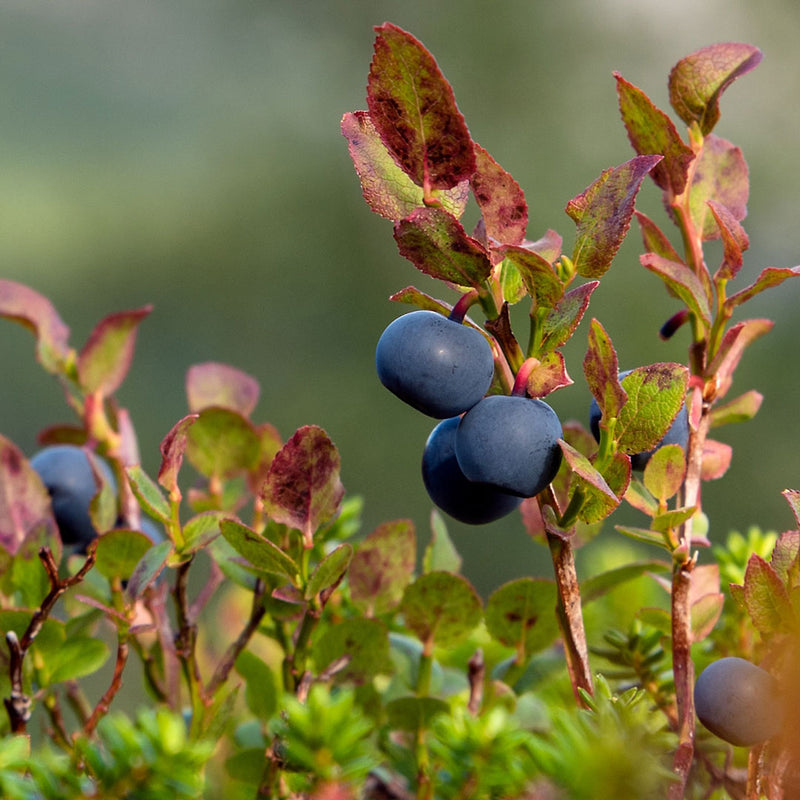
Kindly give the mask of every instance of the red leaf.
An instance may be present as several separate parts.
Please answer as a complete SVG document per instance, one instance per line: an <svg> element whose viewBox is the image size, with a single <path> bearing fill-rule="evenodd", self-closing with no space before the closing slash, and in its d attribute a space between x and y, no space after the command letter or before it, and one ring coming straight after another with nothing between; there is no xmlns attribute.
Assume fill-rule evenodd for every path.
<svg viewBox="0 0 800 800"><path fill-rule="evenodd" d="M749 238L733 213L722 204L709 200L708 204L719 229L724 249L723 261L714 279L729 279L735 277L743 263L743 253L749 246Z"/></svg>
<svg viewBox="0 0 800 800"><path fill-rule="evenodd" d="M764 636L768 636L781 630L792 618L792 611L788 592L774 568L758 555L754 554L749 558L745 574L744 587L744 599L747 611L758 631Z"/></svg>
<svg viewBox="0 0 800 800"><path fill-rule="evenodd" d="M654 222L641 212L635 211L634 213L640 226L644 245L646 251L651 252L661 257L673 262L683 263L683 259L674 248L664 233Z"/></svg>
<svg viewBox="0 0 800 800"><path fill-rule="evenodd" d="M724 91L735 79L756 67L762 59L762 52L757 48L748 44L731 42L707 46L682 59L673 67L668 80L670 101L678 116L688 125L697 122L703 135L708 135L719 119L719 98Z"/></svg>
<svg viewBox="0 0 800 800"><path fill-rule="evenodd" d="M190 412L198 412L207 407L216 406L236 411L246 417L250 415L255 408L259 399L260 389L257 379L238 369L224 363L209 362L191 366L187 371L186 380L186 392Z"/></svg>
<svg viewBox="0 0 800 800"><path fill-rule="evenodd" d="M519 245L524 238L528 220L528 209L524 194L518 183L496 162L486 150L475 143L476 169L470 180L471 187L481 212L487 235L497 243Z"/></svg>
<svg viewBox="0 0 800 800"><path fill-rule="evenodd" d="M800 529L800 491L788 489L781 492L789 504L793 513L796 523Z"/></svg>
<svg viewBox="0 0 800 800"><path fill-rule="evenodd" d="M323 429L316 426L305 426L298 429L276 455L272 462L261 491L265 512L275 521L289 526L303 533L305 547L313 547L313 536L316 530L336 513L344 492L339 476L340 460L338 451Z"/></svg>
<svg viewBox="0 0 800 800"><path fill-rule="evenodd" d="M495 250L516 269L523 284L537 306L552 308L558 303L564 293L564 285L555 273L551 264L542 256L534 251L521 246L507 245Z"/></svg>
<svg viewBox="0 0 800 800"><path fill-rule="evenodd" d="M162 462L157 478L160 485L172 494L178 489L177 478L183 459L187 443L188 428L198 419L199 414L189 414L176 423L162 441L160 447Z"/></svg>
<svg viewBox="0 0 800 800"><path fill-rule="evenodd" d="M721 478L729 468L732 457L732 449L730 445L715 440L707 439L704 442L702 458L701 476L702 480L715 480Z"/></svg>
<svg viewBox="0 0 800 800"><path fill-rule="evenodd" d="M730 328L725 334L718 350L707 369L707 375L717 375L717 398L721 399L727 392L731 386L733 374L746 347L771 330L774 324L770 319L753 319L738 323Z"/></svg>
<svg viewBox="0 0 800 800"><path fill-rule="evenodd" d="M603 327L596 319L592 319L589 335L589 346L583 362L584 373L590 390L597 402L604 418L616 417L628 398L618 378L618 358L610 338Z"/></svg>
<svg viewBox="0 0 800 800"><path fill-rule="evenodd" d="M427 193L433 189L447 189L470 177L475 169L475 158L472 141L462 115L457 108L452 90L429 51L413 36L395 25L388 23L376 28L377 34L369 76L367 100L371 119L382 140L402 168Z"/></svg>
<svg viewBox="0 0 800 800"><path fill-rule="evenodd" d="M621 165L604 171L598 179L567 204L566 212L575 222L577 227L575 244L572 259L579 275L592 278L599 277L607 271L627 232L633 212L635 199L644 177L664 158L659 155L641 155Z"/></svg>
<svg viewBox="0 0 800 800"><path fill-rule="evenodd" d="M545 397L557 389L567 386L573 383L566 370L564 358L560 352L553 351L543 356L536 367L532 369L526 384L526 390L528 395L533 398L541 398Z"/></svg>
<svg viewBox="0 0 800 800"><path fill-rule="evenodd" d="M81 386L86 393L94 393L99 392L106 396L113 394L123 381L130 367L135 347L136 336L140 322L151 312L152 306L148 305L136 310L119 312L108 315L94 328L78 357L77 368Z"/></svg>
<svg viewBox="0 0 800 800"><path fill-rule="evenodd" d="M742 290L730 296L726 301L726 309L731 311L737 306L749 300L756 295L768 288L779 285L788 278L800 276L800 266L790 268L784 268L768 267L763 270L754 283Z"/></svg>

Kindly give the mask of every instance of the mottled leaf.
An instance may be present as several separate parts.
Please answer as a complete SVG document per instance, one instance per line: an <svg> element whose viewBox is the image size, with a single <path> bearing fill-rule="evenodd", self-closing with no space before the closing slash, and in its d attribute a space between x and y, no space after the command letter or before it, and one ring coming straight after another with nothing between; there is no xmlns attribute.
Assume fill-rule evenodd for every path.
<svg viewBox="0 0 800 800"><path fill-rule="evenodd" d="M582 319L587 308L592 294L599 284L599 281L589 281L568 291L563 295L554 308L549 311L542 324L542 337L539 352L543 354L559 348L570 339Z"/></svg>
<svg viewBox="0 0 800 800"><path fill-rule="evenodd" d="M370 117L382 140L406 173L424 190L452 188L475 171L475 158L472 141L465 122L456 105L452 89L442 74L433 57L417 39L394 24L387 23L375 29L377 33L367 86L367 100Z"/></svg>
<svg viewBox="0 0 800 800"><path fill-rule="evenodd" d="M476 169L470 179L470 185L474 196L480 209L487 236L495 242L514 245L519 244L524 240L528 219L528 210L523 191L511 175L500 166L484 148L475 143Z"/></svg>
<svg viewBox="0 0 800 800"><path fill-rule="evenodd" d="M579 517L585 522L595 522L605 518L621 503L614 492L609 486L604 477L592 464L588 459L563 440L558 441L565 459L572 473L572 487L580 486L586 497L585 504ZM620 495L624 494L624 488Z"/></svg>
<svg viewBox="0 0 800 800"><path fill-rule="evenodd" d="M734 372L746 347L756 340L770 331L774 324L770 319L752 319L735 324L726 332L718 349L707 369L707 374L717 376L717 398L720 399L725 396L731 385Z"/></svg>
<svg viewBox="0 0 800 800"><path fill-rule="evenodd" d="M207 477L229 478L239 473L252 470L257 465L260 448L260 440L253 424L239 412L220 407L207 407L198 413L196 420L186 431L186 456L192 465L203 475Z"/></svg>
<svg viewBox="0 0 800 800"><path fill-rule="evenodd" d="M641 155L617 167L605 170L597 180L567 204L566 211L576 224L576 237L572 258L578 273L583 277L596 278L602 276L610 266L628 230L634 207L635 199L642 182L651 169L663 159L661 155Z"/></svg>
<svg viewBox="0 0 800 800"><path fill-rule="evenodd" d="M507 647L513 648L524 658L549 646L558 637L559 631L556 613L557 601L556 587L552 581L539 578L520 578L504 584L492 593L487 602L485 618L488 631L492 638Z"/></svg>
<svg viewBox="0 0 800 800"><path fill-rule="evenodd" d="M640 262L645 267L662 278L668 289L685 303L688 308L701 320L706 324L710 324L711 311L708 297L703 283L693 270L682 262L670 261L653 252L640 255Z"/></svg>
<svg viewBox="0 0 800 800"><path fill-rule="evenodd" d="M36 338L36 355L38 360L47 371L56 374L62 372L70 354L69 339L69 329L60 317L50 300L27 286L10 280L0 280L0 317L18 322L31 331Z"/></svg>
<svg viewBox="0 0 800 800"><path fill-rule="evenodd" d="M238 412L243 416L248 417L256 407L260 392L259 383L255 378L240 370L227 364L214 362L207 362L191 366L186 372L186 392L189 410L194 413L211 406L223 407Z"/></svg>
<svg viewBox="0 0 800 800"><path fill-rule="evenodd" d="M465 578L448 572L434 571L418 577L405 591L400 608L407 628L411 631L428 647L435 641L437 645L446 647L464 638L480 623L482 615L481 601L476 591Z"/></svg>
<svg viewBox="0 0 800 800"><path fill-rule="evenodd" d="M82 389L87 393L99 392L106 396L113 394L122 383L129 369L133 356L139 323L153 310L151 305L136 310L113 313L101 320L93 330L78 356L77 365L78 376Z"/></svg>
<svg viewBox="0 0 800 800"><path fill-rule="evenodd" d="M656 107L643 91L627 81L615 72L620 112L632 146L639 155L663 154L664 160L654 166L650 174L656 184L663 190L675 195L682 193L686 183L688 167L694 158L694 154L691 148L683 142L670 118L662 111Z"/></svg>
<svg viewBox="0 0 800 800"><path fill-rule="evenodd" d="M261 491L265 512L274 520L300 531L303 535L306 547L312 547L314 531L336 514L344 492L339 476L340 458L337 449L324 430L316 426L305 426L298 429L276 455L271 465Z"/></svg>
<svg viewBox="0 0 800 800"><path fill-rule="evenodd" d="M697 123L703 135L709 134L719 119L719 98L726 88L738 77L752 70L762 60L762 53L757 47L743 43L729 42L707 46L680 60L671 70L668 82L670 103L680 118L688 125Z"/></svg>
<svg viewBox="0 0 800 800"><path fill-rule="evenodd" d="M784 625L792 620L793 614L787 590L777 573L770 564L756 554L752 554L749 558L745 574L744 587L744 599L746 607L755 627L763 636L767 637L782 630Z"/></svg>
<svg viewBox="0 0 800 800"><path fill-rule="evenodd" d="M350 681L361 684L369 682L378 675L390 673L392 669L390 655L388 631L380 621L361 617L354 617L330 626L314 643L312 652L317 669L321 671L339 659L346 657L348 661L345 667L336 673L336 681Z"/></svg>
<svg viewBox="0 0 800 800"><path fill-rule="evenodd" d="M717 280L723 279L727 280L736 276L743 264L743 253L749 246L749 238L741 225L732 213L723 205L709 199L708 204L719 230L724 249L722 262L715 276Z"/></svg>
<svg viewBox="0 0 800 800"><path fill-rule="evenodd" d="M699 160L695 168L689 195L689 207L692 221L704 240L720 239L720 231L708 202L710 200L725 206L734 220L741 221L746 217L749 192L748 166L740 149L728 141L712 134L706 138Z"/></svg>
<svg viewBox="0 0 800 800"><path fill-rule="evenodd" d="M342 116L341 130L348 143L349 152L360 181L364 198L374 212L394 222L408 215L415 209L424 205L424 192L399 165L384 144L366 111L358 111ZM469 181L465 179L452 188L432 190L431 197L458 219L463 213L468 201L470 189Z"/></svg>
<svg viewBox="0 0 800 800"><path fill-rule="evenodd" d="M618 378L618 358L610 338L601 324L596 319L592 319L588 339L588 349L583 362L583 368L589 389L597 402L602 414L601 427L604 419L617 418L628 397Z"/></svg>
<svg viewBox="0 0 800 800"><path fill-rule="evenodd" d="M243 558L257 570L287 578L294 583L299 579L299 568L291 557L265 537L239 522L231 519L223 519L220 523L220 529L223 537Z"/></svg>
<svg viewBox="0 0 800 800"><path fill-rule="evenodd" d="M421 271L435 278L464 286L479 287L491 273L492 265L485 251L478 241L469 236L456 218L441 208L418 208L408 216L395 224L394 234L400 253Z"/></svg>
<svg viewBox="0 0 800 800"><path fill-rule="evenodd" d="M726 311L732 312L735 307L747 301L764 290L781 284L787 279L800 275L800 266L789 268L766 267L759 275L754 283L727 298L725 303Z"/></svg>
<svg viewBox="0 0 800 800"><path fill-rule="evenodd" d="M615 434L619 449L629 454L649 451L657 445L664 436L684 403L688 379L688 368L679 364L666 362L636 368L628 373L622 381L622 386L627 395L627 399L618 416Z"/></svg>
<svg viewBox="0 0 800 800"><path fill-rule="evenodd" d="M686 463L683 448L676 444L661 446L650 458L644 468L643 479L644 485L653 496L664 503L676 494L682 486L686 470Z"/></svg>
<svg viewBox="0 0 800 800"><path fill-rule="evenodd" d="M800 565L797 560L800 553L800 530L791 530L781 534L774 546L769 562L786 587L796 585Z"/></svg>
<svg viewBox="0 0 800 800"><path fill-rule="evenodd" d="M96 553L96 569L105 577L110 580L116 577L128 581L147 550L152 546L152 542L147 535L139 531L119 529L115 529L107 532L98 538Z"/></svg>
<svg viewBox="0 0 800 800"><path fill-rule="evenodd" d="M353 556L353 547L348 544L342 544L327 554L317 566L310 577L304 593L305 600L310 600L323 591L338 585L347 571Z"/></svg>
<svg viewBox="0 0 800 800"><path fill-rule="evenodd" d="M730 401L714 407L711 413L711 426L716 427L728 424L746 421L753 418L760 408L763 400L763 395L755 390L750 390Z"/></svg>
<svg viewBox="0 0 800 800"><path fill-rule="evenodd" d="M188 429L196 422L199 416L198 414L191 414L184 417L176 423L160 443L160 450L162 461L157 478L159 484L169 492L174 493L178 488L177 477L181 467L187 444Z"/></svg>
<svg viewBox="0 0 800 800"><path fill-rule="evenodd" d="M633 212L640 226L644 247L647 252L651 252L667 260L682 263L682 259L662 230L648 217L638 211Z"/></svg>
<svg viewBox="0 0 800 800"><path fill-rule="evenodd" d="M531 371L526 384L527 395L534 398L543 398L558 389L573 384L572 380L567 373L564 358L560 352L555 351L543 355L535 367Z"/></svg>
<svg viewBox="0 0 800 800"><path fill-rule="evenodd" d="M402 598L403 592L411 580L416 562L416 537L413 523L409 520L396 520L381 524L358 545L349 568L348 581L352 600L375 614L381 614L397 606Z"/></svg>
<svg viewBox="0 0 800 800"><path fill-rule="evenodd" d="M503 264L506 268L515 270L528 293L532 298L537 306L552 308L559 302L564 292L564 285L555 273L552 266L544 257L533 251L520 246L503 246L496 251L503 256Z"/></svg>

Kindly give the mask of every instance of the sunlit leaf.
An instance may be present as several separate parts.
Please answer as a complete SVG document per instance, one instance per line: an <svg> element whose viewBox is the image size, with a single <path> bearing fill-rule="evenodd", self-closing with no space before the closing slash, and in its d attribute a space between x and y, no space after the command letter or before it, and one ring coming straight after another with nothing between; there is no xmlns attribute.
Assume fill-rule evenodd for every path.
<svg viewBox="0 0 800 800"><path fill-rule="evenodd" d="M257 463L260 447L260 441L253 424L239 412L227 408L217 407L208 407L200 411L196 419L186 430L186 456L192 465L204 476L226 478L253 469Z"/></svg>
<svg viewBox="0 0 800 800"><path fill-rule="evenodd" d="M555 273L551 264L542 256L537 253L522 246L509 246L498 248L497 252L503 255L505 263L509 263L517 272L527 292L533 299L536 305L551 308L555 306L563 296L565 286Z"/></svg>
<svg viewBox="0 0 800 800"><path fill-rule="evenodd" d="M723 261L714 279L732 279L739 271L743 262L743 253L749 246L749 238L741 225L733 214L722 204L709 200L708 204L719 230L724 249Z"/></svg>
<svg viewBox="0 0 800 800"><path fill-rule="evenodd" d="M686 463L683 448L676 444L669 444L661 447L650 457L644 469L643 478L644 485L653 496L664 503L678 492L682 486L686 470Z"/></svg>
<svg viewBox="0 0 800 800"><path fill-rule="evenodd" d="M640 255L640 261L643 266L661 277L667 287L675 296L679 297L694 314L706 324L710 323L711 312L709 300L703 283L693 270L684 263L670 261L652 252Z"/></svg>
<svg viewBox="0 0 800 800"><path fill-rule="evenodd" d="M704 442L702 460L701 476L702 480L715 480L721 478L727 471L730 465L732 458L732 447L728 444L707 438Z"/></svg>
<svg viewBox="0 0 800 800"><path fill-rule="evenodd" d="M239 522L231 519L223 519L220 523L220 528L222 535L227 542L256 569L264 572L282 576L294 582L299 578L299 568L292 558L267 538Z"/></svg>
<svg viewBox="0 0 800 800"><path fill-rule="evenodd" d="M471 189L480 209L486 232L489 239L502 244L520 244L524 238L528 220L528 210L524 194L518 183L498 164L486 150L475 143L476 169L470 179Z"/></svg>
<svg viewBox="0 0 800 800"><path fill-rule="evenodd" d="M150 515L164 522L170 519L171 513L169 504L157 483L150 478L139 465L132 465L125 470L130 486L143 509Z"/></svg>
<svg viewBox="0 0 800 800"><path fill-rule="evenodd" d="M727 330L717 351L707 368L707 373L717 377L717 397L721 399L728 391L732 383L733 374L741 358L746 347L771 330L774 324L770 319L751 319L736 324Z"/></svg>
<svg viewBox="0 0 800 800"><path fill-rule="evenodd" d="M651 573L665 573L671 571L671 565L667 562L652 560L647 560L630 563L589 576L581 582L581 598L583 603L587 604L605 595L622 584L629 581Z"/></svg>
<svg viewBox="0 0 800 800"><path fill-rule="evenodd" d="M542 339L540 347L540 353L545 353L557 349L566 343L574 333L588 307L591 295L598 285L599 281L589 281L566 292L554 307L549 311L542 324Z"/></svg>
<svg viewBox="0 0 800 800"><path fill-rule="evenodd" d="M763 636L767 637L782 630L784 626L792 620L793 614L787 590L774 568L757 554L752 554L749 558L745 574L744 589L744 599L747 610L756 628Z"/></svg>
<svg viewBox="0 0 800 800"><path fill-rule="evenodd" d="M711 426L716 427L728 424L746 421L753 418L760 408L763 400L763 395L755 390L750 390L726 403L714 406L711 413Z"/></svg>
<svg viewBox="0 0 800 800"><path fill-rule="evenodd" d="M527 395L533 398L543 398L560 388L567 386L573 383L567 372L563 355L559 352L554 351L543 355L536 366L531 371L526 384Z"/></svg>
<svg viewBox="0 0 800 800"><path fill-rule="evenodd" d="M227 364L214 362L207 362L191 366L186 372L186 392L189 410L193 412L198 412L207 407L216 406L236 411L247 418L256 407L260 392L259 383L255 378L240 370Z"/></svg>
<svg viewBox="0 0 800 800"><path fill-rule="evenodd" d="M800 266L789 268L766 267L752 284L727 298L725 305L727 310L731 311L737 306L745 302L766 289L779 285L789 278L800 276Z"/></svg>
<svg viewBox="0 0 800 800"><path fill-rule="evenodd" d="M682 259L669 240L664 232L648 217L639 211L635 211L634 213L640 226L644 247L646 252L651 252L667 260L682 263Z"/></svg>
<svg viewBox="0 0 800 800"><path fill-rule="evenodd" d="M618 358L610 338L598 320L592 318L588 339L588 349L583 362L583 368L589 389L597 402L604 418L616 418L627 399L627 395L618 378Z"/></svg>

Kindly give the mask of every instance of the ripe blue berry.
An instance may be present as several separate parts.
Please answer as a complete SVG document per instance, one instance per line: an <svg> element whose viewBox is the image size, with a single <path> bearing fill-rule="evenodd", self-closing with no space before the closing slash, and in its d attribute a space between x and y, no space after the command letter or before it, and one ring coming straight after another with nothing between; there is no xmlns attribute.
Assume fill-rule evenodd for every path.
<svg viewBox="0 0 800 800"><path fill-rule="evenodd" d="M89 515L89 505L98 490L93 471L86 452L80 447L72 445L55 445L44 448L31 458L30 464L37 473L50 494L52 510L63 544L74 545L79 552L84 552L89 543L99 535ZM116 492L116 484L112 471L106 462L96 457L94 461L102 475L103 480Z"/></svg>
<svg viewBox="0 0 800 800"><path fill-rule="evenodd" d="M442 510L455 519L467 524L478 525L494 521L514 511L522 501L521 497L504 492L488 484L469 481L459 467L455 454L455 438L460 419L455 417L441 421L430 434L424 449L422 463L422 476L425 487L432 501Z"/></svg>
<svg viewBox="0 0 800 800"><path fill-rule="evenodd" d="M534 497L553 480L560 466L562 453L557 441L562 437L562 427L553 409L543 401L520 396L493 395L483 399L462 417L456 434L455 449L459 466L468 480L488 483L504 491L524 497Z"/></svg>
<svg viewBox="0 0 800 800"><path fill-rule="evenodd" d="M689 432L688 414L684 404L679 411L666 433L655 448L648 451L631 455L631 469L639 471L643 471L654 452L662 446L669 444L678 444L685 450L688 444ZM590 405L589 419L590 429L596 441L600 441L600 429L599 425L602 415L597 401L593 398ZM630 370L619 373L620 381L632 371Z"/></svg>
<svg viewBox="0 0 800 800"><path fill-rule="evenodd" d="M773 737L781 728L785 702L781 697L776 679L766 671L744 659L736 657L725 657L714 662L704 669L696 681L694 695L697 716L706 728L725 741L738 746L752 746Z"/></svg>
<svg viewBox="0 0 800 800"><path fill-rule="evenodd" d="M376 347L376 366L379 378L383 385L401 399L424 414L440 419L456 416L474 406L487 392L491 383L494 369L493 354L488 341L476 330L432 311L421 310L406 314L393 321L382 334Z"/></svg>

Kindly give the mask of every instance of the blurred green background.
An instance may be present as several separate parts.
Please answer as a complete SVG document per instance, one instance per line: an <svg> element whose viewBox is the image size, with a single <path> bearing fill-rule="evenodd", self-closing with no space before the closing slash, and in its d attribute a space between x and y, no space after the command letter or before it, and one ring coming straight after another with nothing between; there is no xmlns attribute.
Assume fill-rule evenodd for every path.
<svg viewBox="0 0 800 800"><path fill-rule="evenodd" d="M254 374L263 388L255 419L273 422L286 437L306 422L322 425L340 448L347 491L365 496L365 530L389 518L412 517L424 542L431 508L418 474L421 451L432 424L382 389L374 373L374 346L386 323L403 311L386 298L409 283L429 291L434 287L397 254L388 222L373 215L363 201L338 125L343 112L363 108L374 26L388 20L406 28L428 45L451 84L474 137L518 180L528 195L531 239L554 227L571 249L573 227L562 208L604 169L633 156L618 116L612 71L617 70L667 109L666 75L676 60L701 46L730 39L761 46L765 61L724 95L719 133L742 147L751 169L750 248L740 280L743 286L764 266L798 263L797 208L800 57L800 6L793 0L611 0L408 2L277 0L58 0L10 0L0 12L0 275L29 284L52 299L80 345L102 315L152 302L156 309L142 326L132 372L119 394L136 422L145 468L157 470L159 440L185 412L184 375L189 364L222 360ZM800 460L794 434L800 387L796 351L800 286L790 283L751 302L746 315L773 317L776 329L744 355L734 390L757 387L766 394L762 411L752 423L719 432L736 450L730 474L704 489L713 538L754 523L783 530L793 524L780 490L800 486ZM639 237L633 234L593 298L589 314L602 320L617 346L623 368L660 360L685 360L686 331L665 345L656 337L660 324L677 308L658 280L638 265ZM31 455L38 430L70 418L57 385L34 363L31 336L19 327L3 323L0 335L0 429ZM527 539L516 516L477 530L451 522L450 530L465 558L465 571L483 592L518 574L547 571L545 552ZM565 353L575 384L551 397L562 419L586 418L589 396L580 372L587 334L585 321ZM663 223L658 190L648 181L640 195L640 207ZM621 511L619 521L642 521L631 511Z"/></svg>

